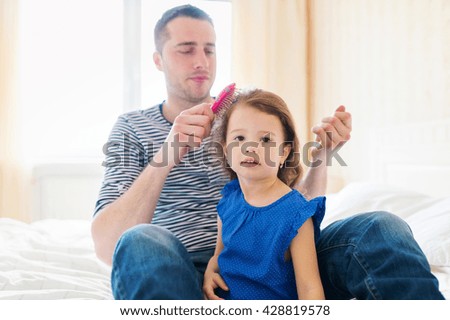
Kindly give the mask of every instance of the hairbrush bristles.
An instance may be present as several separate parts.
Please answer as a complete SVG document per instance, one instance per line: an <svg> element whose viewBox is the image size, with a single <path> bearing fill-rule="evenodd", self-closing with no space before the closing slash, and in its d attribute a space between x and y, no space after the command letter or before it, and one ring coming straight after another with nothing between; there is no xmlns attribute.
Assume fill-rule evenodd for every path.
<svg viewBox="0 0 450 320"><path fill-rule="evenodd" d="M220 92L211 108L213 113L217 114L222 112L221 111L225 110L231 105L234 100L235 87L235 83L232 83L226 87Z"/></svg>

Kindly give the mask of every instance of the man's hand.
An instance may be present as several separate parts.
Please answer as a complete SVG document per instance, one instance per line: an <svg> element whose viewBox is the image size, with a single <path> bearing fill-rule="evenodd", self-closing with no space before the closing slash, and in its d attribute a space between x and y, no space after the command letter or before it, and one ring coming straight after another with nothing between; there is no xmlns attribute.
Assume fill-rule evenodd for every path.
<svg viewBox="0 0 450 320"><path fill-rule="evenodd" d="M316 142L320 142L321 147L312 149L312 155L313 159L325 156L327 152L330 152L339 147L339 148L349 140L351 136L350 134L352 130L352 117L350 113L346 111L344 106L339 106L332 116L323 118L321 124L312 128L312 132L316 134Z"/></svg>
<svg viewBox="0 0 450 320"><path fill-rule="evenodd" d="M161 155L170 168L171 168L178 164L190 148L199 147L204 138L208 137L211 131L212 123L214 119L214 115L210 108L212 104L208 103L203 103L183 111L176 117L171 130L161 150L164 153Z"/></svg>

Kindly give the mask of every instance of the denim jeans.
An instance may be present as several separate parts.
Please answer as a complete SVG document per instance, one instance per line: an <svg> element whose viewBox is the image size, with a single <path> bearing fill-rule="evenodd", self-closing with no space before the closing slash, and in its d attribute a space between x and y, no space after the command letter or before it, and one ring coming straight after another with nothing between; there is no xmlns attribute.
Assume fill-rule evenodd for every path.
<svg viewBox="0 0 450 320"><path fill-rule="evenodd" d="M317 244L318 261L323 284L327 299L444 299L439 291L437 279L432 275L426 258L413 237L410 229L404 221L394 215L384 212L376 212L357 215L333 223L323 230ZM202 289L203 273L214 250L206 250L202 252L189 253L177 238L167 230L151 224L147 224L134 227L125 232L116 246L111 277L113 294L116 299L182 299L186 300L203 298Z"/></svg>
<svg viewBox="0 0 450 320"><path fill-rule="evenodd" d="M429 264L424 254L415 240L409 226L401 218L386 212L373 212L353 216L349 218L335 222L323 230L317 246L318 261L323 285L327 299L356 299L411 300L426 299L433 300L444 299L443 295L440 293L437 280L431 272Z"/></svg>
<svg viewBox="0 0 450 320"><path fill-rule="evenodd" d="M210 259L214 252L214 249L192 253L188 253L182 243L169 231L161 227L151 224L141 224L126 231L118 241L113 258L113 265L111 279L113 295L115 299L128 300L141 300L145 299L160 300L186 300L203 299L202 287L203 279L203 274Z"/></svg>

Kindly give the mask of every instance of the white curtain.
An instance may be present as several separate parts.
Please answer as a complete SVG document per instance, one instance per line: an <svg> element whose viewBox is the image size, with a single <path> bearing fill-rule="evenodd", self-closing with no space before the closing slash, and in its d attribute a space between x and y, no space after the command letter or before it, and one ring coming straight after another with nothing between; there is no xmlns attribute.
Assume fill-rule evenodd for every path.
<svg viewBox="0 0 450 320"><path fill-rule="evenodd" d="M25 221L29 221L28 202L28 188L25 182L25 174L22 169L19 153L17 122L17 69L16 65L17 57L17 32L18 0L2 0L0 3L0 217L8 217L20 219Z"/></svg>
<svg viewBox="0 0 450 320"><path fill-rule="evenodd" d="M349 166L333 165L329 170L329 191L335 191L350 181L369 179L370 151L370 135L374 128L386 127L410 123L429 121L450 117L450 0L440 0L273 0L235 0L233 4L234 27L233 34L233 77L240 83L250 83L279 93L290 105L300 127L301 140L305 141L307 130L343 103L353 115L353 132L351 141L340 151L340 155Z"/></svg>
<svg viewBox="0 0 450 320"><path fill-rule="evenodd" d="M287 103L296 119L301 141L305 142L309 137L310 126L308 68L308 0L286 0L276 1L268 0L234 0L232 4L233 16L232 57L232 77L236 82L238 86L253 86L272 91L282 97Z"/></svg>
<svg viewBox="0 0 450 320"><path fill-rule="evenodd" d="M369 179L372 174L368 167L375 165L369 155L374 147L372 143L374 129L386 128L419 123L428 123L450 117L450 0L352 0L338 1L316 0L311 2L311 30L314 40L311 44L312 57L311 74L312 91L311 106L314 122L330 111L337 104L345 104L352 113L354 128L351 142L342 149L341 155L347 163L349 167L332 167L336 174L340 173L343 182ZM417 161L427 166L429 161L426 155L417 150ZM392 137L392 141L399 141L403 137Z"/></svg>

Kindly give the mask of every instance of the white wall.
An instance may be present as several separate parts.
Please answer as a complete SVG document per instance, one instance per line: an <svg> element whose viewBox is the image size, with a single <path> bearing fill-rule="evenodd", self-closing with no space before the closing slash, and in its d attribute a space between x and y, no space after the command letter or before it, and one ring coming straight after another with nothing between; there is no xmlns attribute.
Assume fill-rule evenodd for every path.
<svg viewBox="0 0 450 320"><path fill-rule="evenodd" d="M48 218L69 219L91 219L102 180L103 168L100 162L96 163L48 163L35 166L33 170L32 197L32 219L36 220Z"/></svg>
<svg viewBox="0 0 450 320"><path fill-rule="evenodd" d="M343 103L353 115L353 132L351 141L339 152L349 167L332 166L331 170L335 179L340 178L340 186L349 182L370 179L372 174L370 168L378 165L373 155L374 145L373 133L380 128L388 129L408 125L413 128L420 123L430 123L430 133L433 128L432 122L450 118L450 29L448 23L450 19L450 2L446 0L427 1L423 0L369 0L365 1L355 0L336 1L316 0L311 2L311 32L313 41L312 56L312 80L313 87L312 108L316 122ZM394 146L416 133L412 129L392 136L383 143ZM423 165L430 163L429 157L416 145L418 157Z"/></svg>

